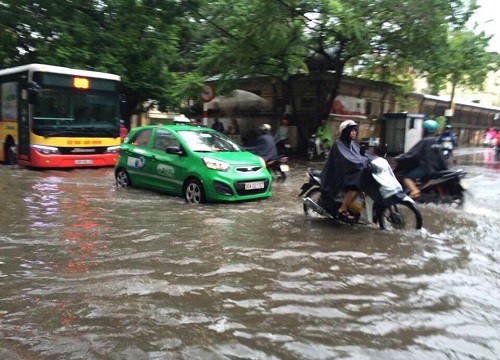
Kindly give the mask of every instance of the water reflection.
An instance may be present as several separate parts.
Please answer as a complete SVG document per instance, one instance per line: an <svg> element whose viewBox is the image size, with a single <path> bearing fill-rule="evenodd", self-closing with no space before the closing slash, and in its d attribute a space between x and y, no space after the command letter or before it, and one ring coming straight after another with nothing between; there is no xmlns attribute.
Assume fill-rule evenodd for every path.
<svg viewBox="0 0 500 360"><path fill-rule="evenodd" d="M111 169L88 169L65 172L40 172L0 167L0 189L13 189L5 194L8 212L0 218L0 287L0 326L4 350L21 358L107 359L236 358L288 359L370 358L496 358L499 352L500 298L496 286L499 274L497 171L465 164L474 197L467 198L465 210L453 210L434 205L422 206L426 232L385 232L374 227L350 226L323 220L309 221L304 218L298 192L307 163L292 163L291 177L283 184L276 184L271 200L225 205L188 206L180 199L138 189L115 189Z"/></svg>

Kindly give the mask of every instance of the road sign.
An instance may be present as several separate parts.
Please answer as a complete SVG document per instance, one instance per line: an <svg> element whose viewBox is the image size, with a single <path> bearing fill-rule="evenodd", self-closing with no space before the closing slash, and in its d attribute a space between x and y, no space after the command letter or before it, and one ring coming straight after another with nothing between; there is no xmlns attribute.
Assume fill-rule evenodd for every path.
<svg viewBox="0 0 500 360"><path fill-rule="evenodd" d="M203 86L202 91L200 96L203 102L210 102L215 96L215 90L212 84L207 83Z"/></svg>

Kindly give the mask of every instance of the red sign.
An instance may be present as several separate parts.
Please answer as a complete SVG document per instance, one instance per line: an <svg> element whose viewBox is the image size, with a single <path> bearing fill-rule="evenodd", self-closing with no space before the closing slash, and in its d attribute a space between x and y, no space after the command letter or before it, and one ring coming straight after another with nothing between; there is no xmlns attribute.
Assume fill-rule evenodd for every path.
<svg viewBox="0 0 500 360"><path fill-rule="evenodd" d="M201 94L200 96L203 102L210 102L215 96L215 90L212 84L206 83L202 89Z"/></svg>

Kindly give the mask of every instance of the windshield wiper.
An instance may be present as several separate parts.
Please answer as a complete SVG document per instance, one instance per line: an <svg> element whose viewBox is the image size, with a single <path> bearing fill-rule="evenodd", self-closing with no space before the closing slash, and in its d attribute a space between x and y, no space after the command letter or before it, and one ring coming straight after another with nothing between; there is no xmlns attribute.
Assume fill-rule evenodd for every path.
<svg viewBox="0 0 500 360"><path fill-rule="evenodd" d="M57 135L71 135L78 134L74 131L68 130L62 130L58 131L55 131L47 133L45 133L41 136L46 137L51 137Z"/></svg>
<svg viewBox="0 0 500 360"><path fill-rule="evenodd" d="M119 132L118 130L102 129L96 128L98 129L93 128L95 129L86 129L87 134L90 135L96 136L97 135L104 136L111 135L117 137L119 137Z"/></svg>

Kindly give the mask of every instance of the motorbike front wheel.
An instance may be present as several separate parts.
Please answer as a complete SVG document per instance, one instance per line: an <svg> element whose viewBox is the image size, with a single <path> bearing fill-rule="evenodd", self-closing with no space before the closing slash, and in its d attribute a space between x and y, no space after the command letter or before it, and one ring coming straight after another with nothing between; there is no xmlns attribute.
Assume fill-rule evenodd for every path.
<svg viewBox="0 0 500 360"><path fill-rule="evenodd" d="M318 204L319 201L321 196L321 192L319 188L315 187L310 190L305 194L304 198L309 198L313 201ZM322 218L325 217L321 215L313 209L308 206L307 206L305 202L303 205L303 209L305 214L308 218Z"/></svg>
<svg viewBox="0 0 500 360"><path fill-rule="evenodd" d="M380 229L388 230L399 230L422 229L422 216L414 204L408 201L403 201L403 202L387 207L380 212L378 217Z"/></svg>

